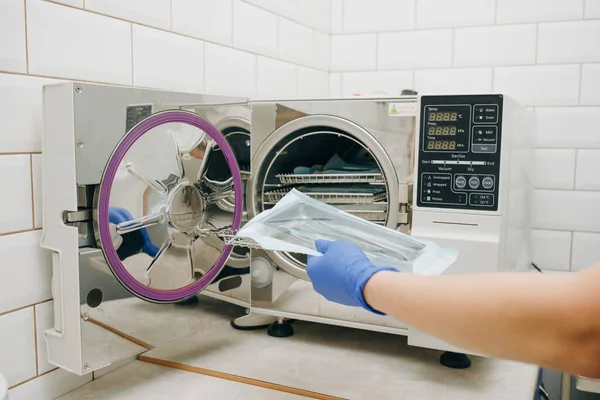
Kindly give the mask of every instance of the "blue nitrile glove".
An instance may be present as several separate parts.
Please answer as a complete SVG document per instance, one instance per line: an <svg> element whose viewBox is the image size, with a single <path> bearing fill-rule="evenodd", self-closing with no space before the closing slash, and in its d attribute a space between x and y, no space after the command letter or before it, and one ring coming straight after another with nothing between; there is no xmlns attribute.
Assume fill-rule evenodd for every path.
<svg viewBox="0 0 600 400"><path fill-rule="evenodd" d="M156 246L153 245L145 228L138 229L139 230L122 235L123 239L123 243L116 252L122 260L134 254L137 254L140 250L152 257L155 257L159 250ZM120 207L109 207L109 223L117 225L124 222L132 220L133 218L129 211Z"/></svg>
<svg viewBox="0 0 600 400"><path fill-rule="evenodd" d="M316 250L324 256L308 256L307 272L316 291L330 301L350 306L362 307L372 312L381 315L385 314L375 310L366 303L363 296L363 289L368 280L376 273L385 270L398 272L396 268L374 266L369 260L361 248L351 243L343 241L316 240Z"/></svg>

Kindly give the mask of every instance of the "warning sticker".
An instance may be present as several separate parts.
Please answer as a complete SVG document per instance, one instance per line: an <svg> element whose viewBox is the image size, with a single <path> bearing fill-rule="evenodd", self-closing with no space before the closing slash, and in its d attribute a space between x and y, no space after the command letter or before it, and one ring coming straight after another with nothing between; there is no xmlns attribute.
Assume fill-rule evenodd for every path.
<svg viewBox="0 0 600 400"><path fill-rule="evenodd" d="M396 117L405 116L416 116L417 111L417 107L416 103L390 103L388 111L389 116L398 116Z"/></svg>

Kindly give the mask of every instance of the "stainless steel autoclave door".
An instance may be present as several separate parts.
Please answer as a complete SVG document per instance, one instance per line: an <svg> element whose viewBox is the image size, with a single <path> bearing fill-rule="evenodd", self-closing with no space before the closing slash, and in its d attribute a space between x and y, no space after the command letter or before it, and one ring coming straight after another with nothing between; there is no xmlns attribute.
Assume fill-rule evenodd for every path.
<svg viewBox="0 0 600 400"><path fill-rule="evenodd" d="M243 211L241 174L233 150L219 130L197 114L181 110L158 112L136 124L118 143L108 160L95 196L94 205L94 225L97 241L114 276L133 294L147 301L162 303L179 301L193 296L208 286L221 271L232 252L232 248L220 237L224 231L235 230L240 227ZM215 162L219 158L224 158L226 162ZM214 171L218 163L220 171ZM222 171L225 163L228 170Z"/></svg>

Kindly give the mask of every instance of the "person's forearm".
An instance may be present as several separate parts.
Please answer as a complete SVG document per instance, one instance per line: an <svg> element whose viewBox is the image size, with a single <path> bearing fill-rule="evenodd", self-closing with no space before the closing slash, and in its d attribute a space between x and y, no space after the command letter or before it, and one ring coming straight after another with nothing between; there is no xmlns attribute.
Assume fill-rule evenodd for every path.
<svg viewBox="0 0 600 400"><path fill-rule="evenodd" d="M373 308L390 315L414 327L460 348L494 357L505 358L540 365L590 377L598 377L600 369L600 346L600 308L597 301L600 284L597 273L588 279L581 274L562 276L546 274L515 274L428 276L420 276L383 271L376 274L365 285L363 293L366 301ZM591 351L596 357L589 357Z"/></svg>

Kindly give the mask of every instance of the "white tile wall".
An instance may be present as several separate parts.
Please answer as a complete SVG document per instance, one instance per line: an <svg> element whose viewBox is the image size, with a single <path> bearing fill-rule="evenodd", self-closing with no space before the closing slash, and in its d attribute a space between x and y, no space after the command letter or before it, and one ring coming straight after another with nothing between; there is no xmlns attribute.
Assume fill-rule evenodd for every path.
<svg viewBox="0 0 600 400"><path fill-rule="evenodd" d="M314 31L314 57L313 64L314 68L317 68L324 71L329 71L330 67L331 51L331 40L330 36L322 33L318 31Z"/></svg>
<svg viewBox="0 0 600 400"><path fill-rule="evenodd" d="M261 8L251 5L239 0L235 0L233 7L233 45L238 48L253 52L270 56L277 57L278 51L278 17L275 15Z"/></svg>
<svg viewBox="0 0 600 400"><path fill-rule="evenodd" d="M332 0L331 5L331 11L330 34L339 34L343 33L343 24L344 16L343 14L344 0Z"/></svg>
<svg viewBox="0 0 600 400"><path fill-rule="evenodd" d="M0 316L0 355L0 370L5 377L9 387L13 386L19 383L36 376L36 360L34 322L34 315L32 306L28 308Z"/></svg>
<svg viewBox="0 0 600 400"><path fill-rule="evenodd" d="M281 18L279 20L279 58L291 62L307 66L314 66L314 59L315 55L314 50L314 30L295 22Z"/></svg>
<svg viewBox="0 0 600 400"><path fill-rule="evenodd" d="M562 63L585 62L600 62L600 20L591 20L589 21L582 21L539 24L538 51L538 63ZM597 38L594 40L585 40L588 38Z"/></svg>
<svg viewBox="0 0 600 400"><path fill-rule="evenodd" d="M534 186L541 189L574 189L576 151L572 149L537 149L535 152L535 166L536 170Z"/></svg>
<svg viewBox="0 0 600 400"><path fill-rule="evenodd" d="M28 400L32 399L39 400L53 400L62 395L69 392L86 383L90 382L92 378L91 374L80 376L73 374L61 369L59 369L37 378L26 384L15 388L9 391L9 400Z"/></svg>
<svg viewBox="0 0 600 400"><path fill-rule="evenodd" d="M204 43L198 40L138 25L133 25L133 83L137 86L157 88L200 93L204 91Z"/></svg>
<svg viewBox="0 0 600 400"><path fill-rule="evenodd" d="M10 192L10 196L5 196L2 201L2 207L0 207L0 233L12 232L33 229L32 200L30 155L5 155L0 157L0 187L4 188Z"/></svg>
<svg viewBox="0 0 600 400"><path fill-rule="evenodd" d="M342 74L340 73L330 73L329 80L329 96L332 98L336 98L341 97L342 83Z"/></svg>
<svg viewBox="0 0 600 400"><path fill-rule="evenodd" d="M131 27L130 23L39 0L27 0L27 23L29 58L29 72L33 74L124 84L131 84Z"/></svg>
<svg viewBox="0 0 600 400"><path fill-rule="evenodd" d="M417 28L429 28L480 25L487 25L494 24L495 18L495 0L455 0L451 1L443 0L419 0L417 3L417 17L416 22Z"/></svg>
<svg viewBox="0 0 600 400"><path fill-rule="evenodd" d="M571 232L566 232L539 230L532 230L532 260L540 269L548 270L568 271L570 269L571 243Z"/></svg>
<svg viewBox="0 0 600 400"><path fill-rule="evenodd" d="M229 45L232 43L232 0L172 0L172 31L188 35L209 41Z"/></svg>
<svg viewBox="0 0 600 400"><path fill-rule="evenodd" d="M497 23L503 24L510 23L532 22L553 21L582 19L583 13L583 0L497 0Z"/></svg>
<svg viewBox="0 0 600 400"><path fill-rule="evenodd" d="M580 65L555 65L551 66L495 67L494 90L514 97L518 101L527 106L540 106L577 105L579 101Z"/></svg>
<svg viewBox="0 0 600 400"><path fill-rule="evenodd" d="M534 64L536 47L536 24L501 26L476 28L456 29L455 33L454 66L484 66L517 65Z"/></svg>
<svg viewBox="0 0 600 400"><path fill-rule="evenodd" d="M86 0L84 4L85 9L135 22L157 27L163 29L170 29L170 0L129 0L125 1L119 0Z"/></svg>
<svg viewBox="0 0 600 400"><path fill-rule="evenodd" d="M298 85L297 96L300 98L324 98L328 97L329 87L329 78L328 73L318 70L299 66L297 67L298 79Z"/></svg>
<svg viewBox="0 0 600 400"><path fill-rule="evenodd" d="M46 342L44 332L46 329L50 329L54 327L54 301L49 301L35 306L36 326L36 335L38 354L37 353L38 365L38 373L41 374L48 372L56 367L48 361L47 343Z"/></svg>
<svg viewBox="0 0 600 400"><path fill-rule="evenodd" d="M366 34L362 35L355 35L333 36L331 42L331 71L348 71L373 70L377 68L376 60L377 48L377 35L373 34Z"/></svg>
<svg viewBox="0 0 600 400"><path fill-rule="evenodd" d="M48 0L51 1L67 5L80 8L83 8L84 2L84 0Z"/></svg>
<svg viewBox="0 0 600 400"><path fill-rule="evenodd" d="M251 2L265 9L311 28L317 29L322 32L330 32L330 17L331 9L330 0L287 0L283 1L279 0L252 0Z"/></svg>
<svg viewBox="0 0 600 400"><path fill-rule="evenodd" d="M356 95L367 96L396 96L400 95L403 89L413 89L413 71L380 71L378 72L367 72L345 73L342 76L342 96L347 97Z"/></svg>
<svg viewBox="0 0 600 400"><path fill-rule="evenodd" d="M535 110L538 122L538 131L537 146L542 147L565 148L600 148L600 135L598 131L597 124L600 119L600 107L539 107Z"/></svg>
<svg viewBox="0 0 600 400"><path fill-rule="evenodd" d="M205 68L205 88L207 93L242 96L254 96L256 93L256 56L252 54L218 45L206 43L205 48L205 55L206 59Z"/></svg>
<svg viewBox="0 0 600 400"><path fill-rule="evenodd" d="M580 191L536 190L534 193L532 212L532 222L534 228L580 231L589 232L600 232L600 209L597 204L600 204L600 192Z"/></svg>
<svg viewBox="0 0 600 400"><path fill-rule="evenodd" d="M600 105L600 64L587 64L582 66L581 98L581 105Z"/></svg>
<svg viewBox="0 0 600 400"><path fill-rule="evenodd" d="M596 18L600 18L600 0L586 0L585 7L585 18L589 19Z"/></svg>
<svg viewBox="0 0 600 400"><path fill-rule="evenodd" d="M600 234L596 233L592 233L574 232L573 237L573 253L571 262L572 266L572 270L577 271L591 266L598 263L600 260Z"/></svg>
<svg viewBox="0 0 600 400"><path fill-rule="evenodd" d="M345 33L385 32L386 31L404 30L414 28L415 22L415 0L345 0L343 7L343 29Z"/></svg>
<svg viewBox="0 0 600 400"><path fill-rule="evenodd" d="M42 150L42 131L43 127L42 112L42 85L58 82L53 80L6 74L0 74L0 153L25 152L38 152Z"/></svg>
<svg viewBox="0 0 600 400"><path fill-rule="evenodd" d="M42 226L42 167L42 154L32 154L32 181L33 195L34 223L34 228L41 228Z"/></svg>
<svg viewBox="0 0 600 400"><path fill-rule="evenodd" d="M24 2L21 0L5 0L0 2L0 50L0 71L27 72L26 55L25 24L25 17Z"/></svg>
<svg viewBox="0 0 600 400"><path fill-rule="evenodd" d="M583 190L600 190L600 150L579 150L577 157L577 171L575 188Z"/></svg>
<svg viewBox="0 0 600 400"><path fill-rule="evenodd" d="M6 312L51 299L51 284L52 270L50 253L40 247L41 231L34 231L14 235L0 236L0 276L3 276L0 280L0 313Z"/></svg>
<svg viewBox="0 0 600 400"><path fill-rule="evenodd" d="M438 30L411 31L394 33L384 33L379 35L377 53L377 64L379 69L427 68L433 68L450 67L452 64L452 31L447 29L442 29ZM435 48L435 52L430 50Z"/></svg>
<svg viewBox="0 0 600 400"><path fill-rule="evenodd" d="M491 67L489 68L462 68L440 69L425 69L415 71L415 90L425 93L482 93L491 92L493 71Z"/></svg>
<svg viewBox="0 0 600 400"><path fill-rule="evenodd" d="M257 65L257 97L265 99L268 98L272 99L279 98L295 98L297 95L297 77L296 66L293 64L260 56L258 56Z"/></svg>

